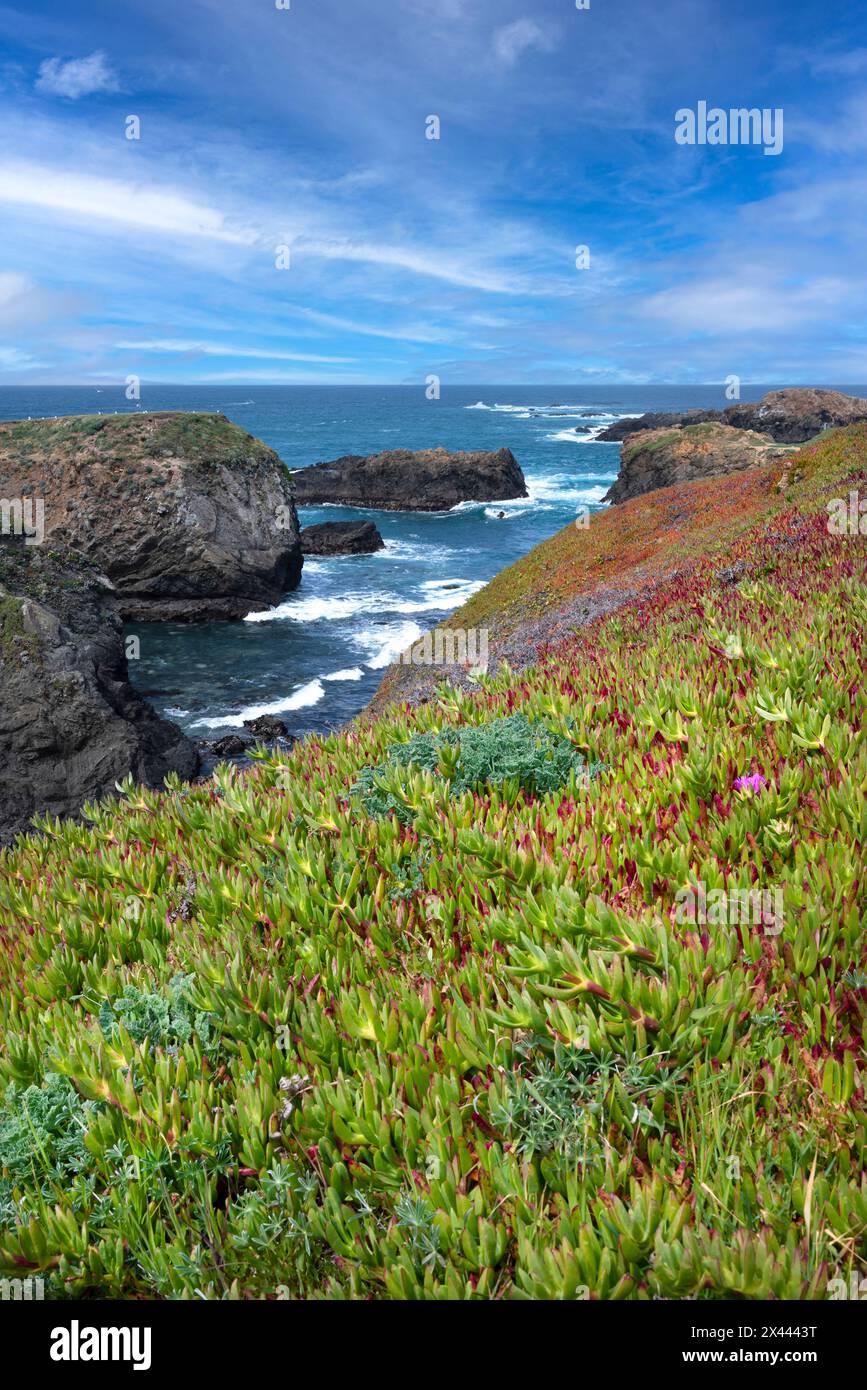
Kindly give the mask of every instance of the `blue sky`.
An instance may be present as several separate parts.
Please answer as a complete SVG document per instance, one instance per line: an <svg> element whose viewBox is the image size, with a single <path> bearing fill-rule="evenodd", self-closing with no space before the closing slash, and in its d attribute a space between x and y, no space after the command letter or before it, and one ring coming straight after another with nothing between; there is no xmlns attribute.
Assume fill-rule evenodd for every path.
<svg viewBox="0 0 867 1390"><path fill-rule="evenodd" d="M0 381L5 383L163 381L212 382L421 382L432 372L447 382L718 382L735 373L745 381L841 383L867 381L867 17L862 3L795 0L592 0L588 11L567 0L291 0L288 10L263 0L45 0L37 6L0 5ZM704 101L713 106L783 109L784 150L770 157L761 146L677 145L674 113ZM590 265L576 269L577 245L589 246ZM140 140L125 138L131 115L140 118ZM440 140L425 138L431 115L440 120ZM275 265L280 246L290 247L288 270Z"/></svg>

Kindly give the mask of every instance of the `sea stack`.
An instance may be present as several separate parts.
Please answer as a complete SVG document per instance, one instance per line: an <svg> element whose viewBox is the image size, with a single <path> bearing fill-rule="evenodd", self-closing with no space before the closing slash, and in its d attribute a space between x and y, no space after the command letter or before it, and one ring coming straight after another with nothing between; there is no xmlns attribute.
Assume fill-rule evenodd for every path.
<svg viewBox="0 0 867 1390"><path fill-rule="evenodd" d="M329 504L383 510L432 511L448 510L465 501L496 501L528 496L526 484L521 468L510 449L504 448L494 452L450 452L442 448L420 451L397 450L366 456L349 455L330 462L319 463L292 473L296 501L299 506Z"/></svg>

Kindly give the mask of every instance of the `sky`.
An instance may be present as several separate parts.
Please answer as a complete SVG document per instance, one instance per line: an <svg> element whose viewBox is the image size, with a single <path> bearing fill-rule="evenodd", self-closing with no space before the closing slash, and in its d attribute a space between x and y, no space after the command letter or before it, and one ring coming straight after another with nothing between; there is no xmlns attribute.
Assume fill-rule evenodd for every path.
<svg viewBox="0 0 867 1390"><path fill-rule="evenodd" d="M867 379L867 11L862 0L592 0L580 10L574 0L81 0L4 5L0 0L0 382L5 384L162 382L231 383L447 383L694 382L858 383ZM765 143L679 143L677 112L745 107L782 113L782 150L767 154Z"/></svg>

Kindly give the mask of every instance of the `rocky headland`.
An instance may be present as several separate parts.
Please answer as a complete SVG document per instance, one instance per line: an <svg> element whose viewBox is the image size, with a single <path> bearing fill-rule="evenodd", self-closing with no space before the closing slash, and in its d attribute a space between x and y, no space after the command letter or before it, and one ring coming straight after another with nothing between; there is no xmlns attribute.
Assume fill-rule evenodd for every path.
<svg viewBox="0 0 867 1390"><path fill-rule="evenodd" d="M775 444L771 436L718 423L708 422L674 429L648 430L629 435L623 442L619 475L603 500L612 503L620 503L657 489L745 470L792 452L787 446Z"/></svg>
<svg viewBox="0 0 867 1390"><path fill-rule="evenodd" d="M83 559L71 553L61 556L45 547L26 545L20 537L0 537L0 842L28 828L32 816L41 813L64 817L76 814L85 802L113 794L116 782L131 773L136 782L158 788L169 771L188 779L196 774L199 758L193 745L176 726L160 718L130 684L120 621L113 609L111 582Z"/></svg>
<svg viewBox="0 0 867 1390"><path fill-rule="evenodd" d="M443 448L419 451L397 450L366 456L349 455L330 462L322 462L292 473L296 502L300 505L332 504L385 510L432 511L448 510L462 502L508 500L528 495L523 473L511 450L504 448L494 452L450 452Z"/></svg>
<svg viewBox="0 0 867 1390"><path fill-rule="evenodd" d="M622 419L599 434L598 441L615 442L642 431L687 426L713 421L739 429L757 431L780 443L803 443L829 428L845 426L867 418L867 399L821 388L788 388L768 393L757 403L738 402L722 411L694 409L682 412L651 412L633 419Z"/></svg>
<svg viewBox="0 0 867 1390"><path fill-rule="evenodd" d="M218 414L143 413L123 416L80 416L49 420L19 421L0 425L0 496L43 499L45 543L52 548L81 553L112 581L119 615L133 621L239 619L256 608L275 603L300 580L302 552L289 472L274 451Z"/></svg>

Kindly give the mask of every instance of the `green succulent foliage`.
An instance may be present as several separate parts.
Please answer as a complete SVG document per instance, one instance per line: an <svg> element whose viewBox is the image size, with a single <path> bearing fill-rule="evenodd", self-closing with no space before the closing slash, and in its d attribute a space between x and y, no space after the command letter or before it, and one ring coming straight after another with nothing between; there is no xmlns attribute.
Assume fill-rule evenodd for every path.
<svg viewBox="0 0 867 1390"><path fill-rule="evenodd" d="M59 1074L49 1072L41 1086L32 1085L25 1087L12 1083L6 1087L0 1117L0 1202L7 1203L15 1186L32 1182L39 1184L49 1178L63 1179L81 1171L88 1163L84 1139L93 1105L82 1101L69 1081Z"/></svg>
<svg viewBox="0 0 867 1390"><path fill-rule="evenodd" d="M212 1042L212 1024L208 1013L195 1009L191 1001L191 986L194 975L175 975L168 981L165 991L161 993L144 991L132 984L127 984L120 995L103 1001L99 1011L99 1023L106 1038L110 1041L117 1039L121 1025L135 1042L142 1043L148 1039L152 1048L161 1047L173 1049L189 1041L195 1031L206 1050Z"/></svg>
<svg viewBox="0 0 867 1390"><path fill-rule="evenodd" d="M248 772L224 765L209 782L147 789L127 781L73 824L45 817L0 858L0 1273L38 1272L50 1297L213 1299L823 1299L833 1280L867 1275L867 943L864 932L867 761L863 541L829 535L825 505L867 474L867 429L823 436L797 506L772 487L722 559L678 557L678 573L610 619L592 621L519 673L502 668L469 690L443 684L427 704L397 707L281 754L260 748ZM727 909L703 921L681 914L683 893Z"/></svg>
<svg viewBox="0 0 867 1390"><path fill-rule="evenodd" d="M383 782L383 774L393 773L396 768L419 769L445 779L452 796L498 788L510 781L528 796L541 796L565 786L572 774L584 774L592 780L605 768L603 763L586 764L583 754L569 738L521 713L473 726L422 733L389 747L387 762L376 767L363 769L353 789L370 816L396 816L405 824L414 818L406 803Z"/></svg>

